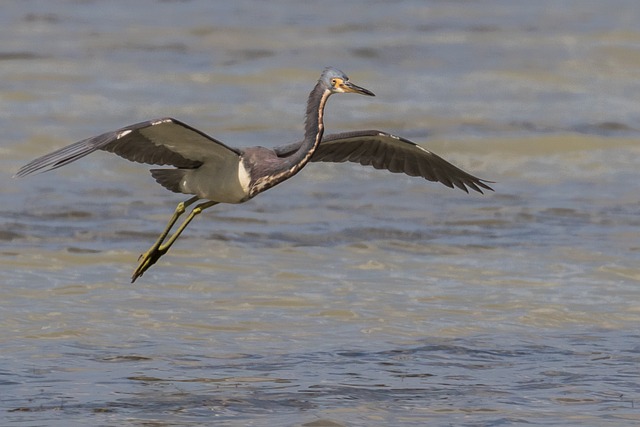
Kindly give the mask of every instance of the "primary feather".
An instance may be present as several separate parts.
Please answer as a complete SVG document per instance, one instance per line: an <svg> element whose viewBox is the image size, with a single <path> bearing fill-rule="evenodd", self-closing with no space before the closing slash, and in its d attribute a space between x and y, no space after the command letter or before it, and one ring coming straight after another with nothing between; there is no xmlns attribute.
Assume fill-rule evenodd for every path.
<svg viewBox="0 0 640 427"><path fill-rule="evenodd" d="M312 157L311 162L353 162L379 169L385 169L395 173L404 173L410 176L419 176L434 182L439 182L451 188L456 187L468 192L468 187L483 194L482 189L493 190L488 184L490 181L483 180L472 175L455 166L434 153L409 140L385 132L374 130L366 130L327 135L323 138L322 142ZM276 153L281 156L286 156L295 151L300 142L275 148Z"/></svg>

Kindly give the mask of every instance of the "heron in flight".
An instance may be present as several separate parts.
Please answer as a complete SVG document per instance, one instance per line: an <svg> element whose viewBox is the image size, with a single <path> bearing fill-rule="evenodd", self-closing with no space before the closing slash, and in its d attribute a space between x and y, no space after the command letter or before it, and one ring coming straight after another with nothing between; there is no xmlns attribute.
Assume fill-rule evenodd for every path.
<svg viewBox="0 0 640 427"><path fill-rule="evenodd" d="M412 176L420 176L430 181L439 182L452 188L457 187L468 193L468 187L482 194L482 189L492 190L487 181L472 176L433 153L406 139L375 130L359 131L328 135L323 139L324 126L323 121L324 109L330 96L337 93L354 93L373 97L373 92L351 83L345 73L333 68L327 68L322 73L307 100L304 140L275 148L255 147L241 149L228 146L201 131L173 118L164 118L139 123L83 140L36 159L21 168L14 176L22 177L32 173L52 170L77 160L97 150L107 151L134 162L156 165L168 165L174 168L151 169L151 174L160 185L173 192L194 195L187 200L178 204L168 224L150 249L139 257L139 264L132 276L132 283L166 253L192 220L204 210L219 203L243 203L296 174L309 162L354 162ZM196 205L170 237L170 231L187 208L200 200L206 200Z"/></svg>

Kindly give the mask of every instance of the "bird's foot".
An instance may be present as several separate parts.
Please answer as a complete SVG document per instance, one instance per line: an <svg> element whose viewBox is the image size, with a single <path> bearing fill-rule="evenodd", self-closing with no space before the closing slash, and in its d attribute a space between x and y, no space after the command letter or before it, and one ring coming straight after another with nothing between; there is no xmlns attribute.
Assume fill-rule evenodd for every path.
<svg viewBox="0 0 640 427"><path fill-rule="evenodd" d="M132 283L136 282L136 279L143 275L149 268L157 262L159 258L165 254L168 250L168 247L164 248L161 246L157 246L153 245L155 246L151 248L145 253L140 255L138 259L139 263L132 276Z"/></svg>
<svg viewBox="0 0 640 427"><path fill-rule="evenodd" d="M175 223L178 217L184 212L186 207L198 200L198 197L194 197L186 202L179 204L173 216L156 242L150 249L139 257L139 264L132 276L132 283L141 276L153 265L157 262L159 258L165 254L175 242L192 220L204 210L218 203L210 201L197 205L173 234L167 240L167 235Z"/></svg>

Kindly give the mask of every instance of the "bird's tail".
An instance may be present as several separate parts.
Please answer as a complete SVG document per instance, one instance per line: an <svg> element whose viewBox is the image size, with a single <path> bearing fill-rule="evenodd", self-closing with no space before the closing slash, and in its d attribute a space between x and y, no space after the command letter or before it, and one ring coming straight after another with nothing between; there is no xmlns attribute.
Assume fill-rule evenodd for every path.
<svg viewBox="0 0 640 427"><path fill-rule="evenodd" d="M188 169L151 169L150 171L154 179L161 185L170 191L178 193L182 193L181 183Z"/></svg>

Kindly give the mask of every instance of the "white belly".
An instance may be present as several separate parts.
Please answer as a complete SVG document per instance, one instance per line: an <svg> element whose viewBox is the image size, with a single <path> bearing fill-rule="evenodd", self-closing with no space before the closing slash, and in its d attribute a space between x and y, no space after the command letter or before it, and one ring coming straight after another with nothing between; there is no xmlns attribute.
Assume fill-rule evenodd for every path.
<svg viewBox="0 0 640 427"><path fill-rule="evenodd" d="M201 198L222 203L241 203L249 199L249 186L250 178L248 173L241 162L226 162L213 165L204 165L196 169L187 172L181 184L181 187L184 193L193 194Z"/></svg>

